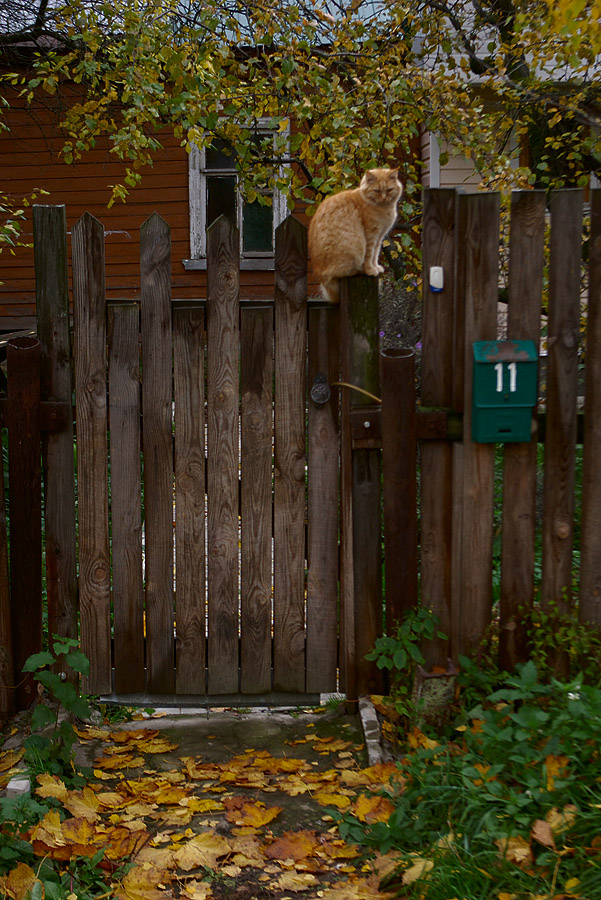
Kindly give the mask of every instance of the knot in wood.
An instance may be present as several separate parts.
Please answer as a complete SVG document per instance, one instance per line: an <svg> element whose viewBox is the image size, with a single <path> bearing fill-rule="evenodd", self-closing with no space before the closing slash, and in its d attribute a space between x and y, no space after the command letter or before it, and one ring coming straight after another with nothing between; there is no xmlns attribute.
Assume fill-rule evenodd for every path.
<svg viewBox="0 0 601 900"><path fill-rule="evenodd" d="M93 583L97 585L102 585L106 583L109 577L108 565L104 562L98 562L94 567L92 571L91 576Z"/></svg>
<svg viewBox="0 0 601 900"><path fill-rule="evenodd" d="M567 521L563 520L556 520L555 527L555 531L556 535L559 539L564 540L570 536L571 530L570 525Z"/></svg>

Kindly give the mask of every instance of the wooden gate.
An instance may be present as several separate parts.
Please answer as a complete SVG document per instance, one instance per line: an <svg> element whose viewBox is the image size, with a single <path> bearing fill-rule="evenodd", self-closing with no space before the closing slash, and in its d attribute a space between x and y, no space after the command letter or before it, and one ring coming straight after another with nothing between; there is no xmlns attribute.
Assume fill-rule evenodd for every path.
<svg viewBox="0 0 601 900"><path fill-rule="evenodd" d="M336 309L306 306L306 230L291 217L279 228L276 241L276 284L274 301L261 305L239 302L239 236L224 218L209 229L207 301L171 304L169 227L157 214L141 228L141 301L106 304L104 288L103 228L87 213L73 228L73 292L79 548L79 597L82 647L92 662L87 691L106 694L114 688L118 694L217 695L328 692L338 688L338 511L339 445L335 402L306 408L307 371L336 380Z"/></svg>

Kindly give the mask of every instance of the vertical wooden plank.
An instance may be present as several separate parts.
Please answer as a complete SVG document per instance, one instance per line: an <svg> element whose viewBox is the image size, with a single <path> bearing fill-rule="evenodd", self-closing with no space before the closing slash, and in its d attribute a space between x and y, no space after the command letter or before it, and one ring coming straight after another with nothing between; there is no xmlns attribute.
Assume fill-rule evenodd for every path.
<svg viewBox="0 0 601 900"><path fill-rule="evenodd" d="M241 520L242 524L241 587L241 690L245 693L267 692L271 689L272 559L272 521L273 379L273 309L243 309L241 320Z"/></svg>
<svg viewBox="0 0 601 900"><path fill-rule="evenodd" d="M174 667L173 530L173 449L172 426L172 337L170 265L171 240L169 225L155 212L141 227L140 238L143 431L144 477L147 681L150 692L173 693L175 684Z"/></svg>
<svg viewBox="0 0 601 900"><path fill-rule="evenodd" d="M601 396L601 190L594 190L591 195L591 226L589 262L589 288L586 342L586 383L585 424L583 456L580 593L579 620L601 628Z"/></svg>
<svg viewBox="0 0 601 900"><path fill-rule="evenodd" d="M381 674L376 665L365 660L365 655L374 647L375 639L382 634L382 571L380 498L380 450L358 445L353 434L353 414L367 414L374 401L359 392L343 387L342 406L343 442L352 448L350 453L343 448L342 496L344 540L343 557L343 619L345 624L346 684L347 697L354 702L360 694L378 692L381 688ZM341 380L378 396L379 392L379 361L377 280L365 275L342 280L341 289ZM347 502L350 494L350 510Z"/></svg>
<svg viewBox="0 0 601 900"><path fill-rule="evenodd" d="M205 399L204 376L204 308L176 308L174 315L175 464L176 557L176 693L181 694L203 694L206 690L206 630L205 523Z"/></svg>
<svg viewBox="0 0 601 900"><path fill-rule="evenodd" d="M235 693L239 685L238 515L239 501L239 245L238 232L225 217L221 217L208 229L207 336L208 466L208 629L208 649L209 691L213 693Z"/></svg>
<svg viewBox="0 0 601 900"><path fill-rule="evenodd" d="M451 408L453 401L453 337L455 298L454 291L454 265L455 191L451 189L430 189L425 191L423 222L423 289L421 403L424 408ZM436 638L423 648L427 668L446 665L449 656L456 656L457 651L451 640L454 615L451 604L452 516L452 493L453 447L449 441L424 441L421 446L420 524L421 540L421 602L436 614L447 640ZM437 292L430 291L429 274L431 266L441 266L444 274L444 290Z"/></svg>
<svg viewBox="0 0 601 900"><path fill-rule="evenodd" d="M22 668L27 658L42 649L41 512L40 413L40 366L41 348L37 338L22 337L10 341L7 349L9 485L11 595L11 616L14 670L18 680L15 695L17 710L27 709L35 697L35 683L30 675L22 677Z"/></svg>
<svg viewBox="0 0 601 900"><path fill-rule="evenodd" d="M275 341L275 471L274 522L274 685L276 690L303 691L305 686L305 426L307 310L306 295L307 240L305 228L291 216L278 227L276 234Z"/></svg>
<svg viewBox="0 0 601 900"><path fill-rule="evenodd" d="M555 603L562 613L569 608L571 597L575 462L577 411L578 346L580 301L580 278L583 192L579 189L555 191L551 197L551 235L550 244L547 390L547 414L545 434L545 473L543 499L543 564L541 599L546 608ZM557 671L564 671L568 660L556 659Z"/></svg>
<svg viewBox="0 0 601 900"><path fill-rule="evenodd" d="M524 611L529 610L533 602L536 511L536 476L537 446L535 438L528 443L507 444L504 449L504 462L501 569L499 663L502 669L513 670L518 662L526 661L528 653ZM508 339L532 340L538 349L540 338L540 325L544 248L545 193L540 190L512 193L509 271Z"/></svg>
<svg viewBox="0 0 601 900"><path fill-rule="evenodd" d="M141 692L145 689L141 485L139 317L138 304L109 305L108 312L109 352L109 412L110 434L113 603L115 691L119 693Z"/></svg>
<svg viewBox="0 0 601 900"><path fill-rule="evenodd" d="M77 638L77 596L73 414L63 431L44 434L42 447L45 489L44 503L46 578L49 636L56 634L62 637ZM36 206L33 211L34 249L36 280L37 333L41 344L42 360L41 398L71 404L72 398L71 345L70 339L66 215L65 206Z"/></svg>
<svg viewBox="0 0 601 900"><path fill-rule="evenodd" d="M72 228L73 265L74 336L77 448L78 454L79 584L81 635L82 648L90 660L90 672L84 689L91 693L104 693L112 690L111 665L110 585L108 514L106 327L104 253L104 228L87 212Z"/></svg>
<svg viewBox="0 0 601 900"><path fill-rule="evenodd" d="M463 370L463 438L461 458L457 461L455 489L461 505L460 536L460 575L454 585L460 594L453 600L454 610L461 609L458 651L467 654L477 647L490 621L492 602L493 500L494 496L494 444L476 444L471 440L473 360L473 342L480 340L494 340L496 336L498 289L499 225L500 202L498 194L458 194L456 214L456 258L457 296L464 298L461 330L456 333L463 356L457 360Z"/></svg>
<svg viewBox="0 0 601 900"><path fill-rule="evenodd" d="M307 661L306 692L331 692L337 689L338 602L338 534L339 454L338 392L334 392L326 402L318 405L310 399L308 410L308 504L307 593ZM311 308L308 313L309 333L308 370L310 388L314 383L317 376L324 376L326 384L337 381L339 373L338 330L339 309L335 305L327 308Z"/></svg>
<svg viewBox="0 0 601 900"><path fill-rule="evenodd" d="M383 498L385 551L386 618L386 632L392 635L407 613L416 607L418 599L417 504L417 465L415 356L414 351L394 348L380 353L382 445Z"/></svg>
<svg viewBox="0 0 601 900"><path fill-rule="evenodd" d="M13 646L10 605L10 587L8 557L8 539L5 494L4 453L0 459L0 716L7 718L15 713L15 680L13 660Z"/></svg>

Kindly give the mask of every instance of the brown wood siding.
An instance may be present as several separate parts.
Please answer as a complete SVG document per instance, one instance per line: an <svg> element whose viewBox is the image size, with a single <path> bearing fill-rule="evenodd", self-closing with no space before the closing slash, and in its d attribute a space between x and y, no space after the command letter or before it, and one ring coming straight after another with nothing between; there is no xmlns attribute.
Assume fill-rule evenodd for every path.
<svg viewBox="0 0 601 900"><path fill-rule="evenodd" d="M110 156L108 139L103 139L77 163L66 165L60 155L64 140L57 126L56 112L41 105L26 109L17 99L4 119L11 131L0 131L0 170L3 189L18 201L37 187L49 191L34 202L51 205L64 204L66 208L70 261L71 257L71 227L86 210L102 222L105 228L106 288L108 298L138 298L140 291L139 242L140 226L155 210L170 225L172 238L172 295L173 299L206 298L206 271L185 270L183 261L190 257L188 195L188 154L172 135L166 134L161 137L164 149L155 155L153 168L144 169L142 184L131 190L126 204L119 202L108 208L111 192L109 185L124 182L125 165ZM33 325L35 313L35 285L33 247L17 247L13 253L6 249L0 255L0 330L12 330ZM241 296L245 299L273 298L273 271L242 271L241 276ZM32 212L29 207L23 227L22 240L33 242ZM71 287L71 266L69 262L69 274Z"/></svg>

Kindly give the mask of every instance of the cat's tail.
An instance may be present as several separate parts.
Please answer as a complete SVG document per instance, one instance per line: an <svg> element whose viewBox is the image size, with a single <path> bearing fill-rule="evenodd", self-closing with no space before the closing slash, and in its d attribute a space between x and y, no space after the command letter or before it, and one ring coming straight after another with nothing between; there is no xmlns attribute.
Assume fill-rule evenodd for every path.
<svg viewBox="0 0 601 900"><path fill-rule="evenodd" d="M336 278L331 278L323 281L320 285L320 289L323 297L328 301L334 304L338 304L340 300L340 279Z"/></svg>

